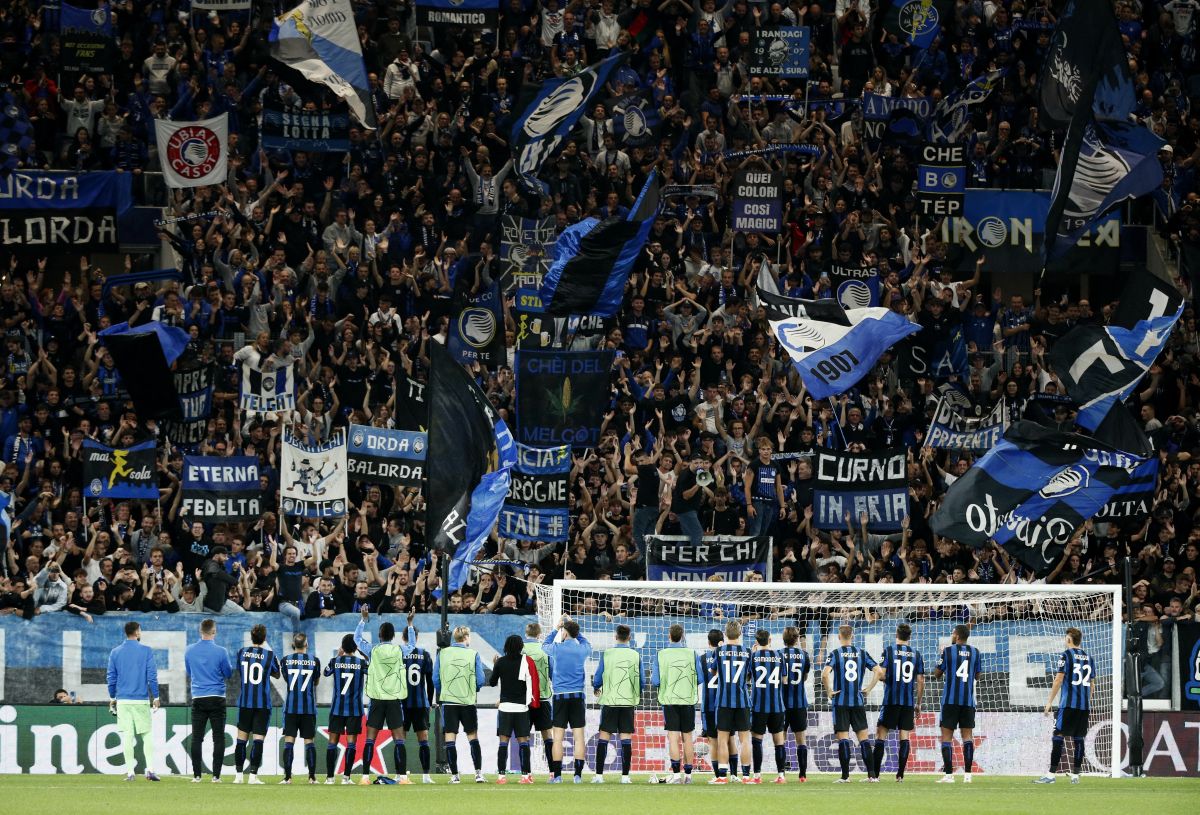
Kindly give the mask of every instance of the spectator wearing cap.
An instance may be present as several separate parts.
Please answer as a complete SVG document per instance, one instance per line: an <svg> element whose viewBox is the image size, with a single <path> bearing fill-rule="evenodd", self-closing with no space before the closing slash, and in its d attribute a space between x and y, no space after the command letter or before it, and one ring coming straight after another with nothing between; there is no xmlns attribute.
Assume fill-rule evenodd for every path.
<svg viewBox="0 0 1200 815"><path fill-rule="evenodd" d="M203 602L203 610L218 614L235 613L243 610L238 604L228 599L231 589L239 584L241 565L235 565L234 570L237 576L226 571L225 563L229 556L226 548L222 546L214 546L208 559L201 568L201 578L206 590L206 596Z"/></svg>

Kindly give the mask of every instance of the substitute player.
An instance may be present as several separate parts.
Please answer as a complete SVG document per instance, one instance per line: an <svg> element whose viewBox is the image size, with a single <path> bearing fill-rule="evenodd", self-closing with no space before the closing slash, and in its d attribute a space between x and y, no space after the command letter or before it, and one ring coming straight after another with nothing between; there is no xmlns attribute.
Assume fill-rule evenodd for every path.
<svg viewBox="0 0 1200 815"><path fill-rule="evenodd" d="M1066 649L1060 656L1052 688L1044 709L1045 715L1049 715L1056 698L1061 691L1062 695L1053 733L1050 765L1047 773L1034 782L1044 784L1054 783L1064 750L1064 739L1072 738L1072 758L1070 780L1073 785L1078 783L1083 760L1090 707L1090 695L1095 666L1091 658L1081 647L1083 634L1077 627L1067 629L1065 643Z"/></svg>
<svg viewBox="0 0 1200 815"><path fill-rule="evenodd" d="M592 647L589 641L581 635L578 623L564 615L555 633L549 636L543 646L549 660L551 676L554 684L552 720L554 731L554 760L551 766L552 777L549 783L561 783L564 755L564 740L567 728L572 729L574 768L574 784L582 783L582 774L586 761L586 706L585 699L586 663L591 658Z"/></svg>
<svg viewBox="0 0 1200 815"><path fill-rule="evenodd" d="M374 756L376 735L385 728L394 733L399 731L404 721L403 701L407 698L408 684L405 676L404 653L395 642L395 629L391 622L382 622L378 629L379 644L373 645L364 630L370 613L368 607L363 607L354 634L354 639L358 649L369 662L366 685L366 692L371 701L368 709L366 740L364 746L361 785L371 784L370 774ZM399 744L394 747L394 760L398 760ZM381 783L386 783L386 773L381 778ZM396 783L409 783L405 778Z"/></svg>
<svg viewBox="0 0 1200 815"><path fill-rule="evenodd" d="M553 749L552 688L550 674L549 660L541 641L542 627L534 621L525 627L525 638L523 644L523 654L533 660L538 674L539 704L530 708L531 726L541 735L547 766L553 768L554 756Z"/></svg>
<svg viewBox="0 0 1200 815"><path fill-rule="evenodd" d="M404 723L400 731L396 751L397 770L401 785L407 781L407 760L406 737L410 730L418 737L419 757L422 768L422 784L434 784L430 771L430 747L428 737L431 707L433 696L433 659L427 651L417 645L418 632L413 625L414 613L409 612L406 629L402 636L402 649L404 653L406 678L408 685L408 695L404 705Z"/></svg>
<svg viewBox="0 0 1200 815"><path fill-rule="evenodd" d="M450 646L439 651L434 663L434 683L437 699L441 706L447 759L451 773L451 784L460 784L456 740L460 727L467 734L477 784L486 782L482 772L482 756L478 736L478 722L476 706L477 691L485 685L485 674L482 661L478 653L470 648L470 629L466 626L459 626L454 629Z"/></svg>
<svg viewBox="0 0 1200 815"><path fill-rule="evenodd" d="M770 647L771 637L769 630L761 629L756 632L756 641L751 653L752 684L752 720L751 724L753 772L752 783L761 784L761 772L763 761L763 736L769 731L773 741L777 774L774 784L785 784L786 750L785 746L786 728L782 687L783 660L778 651Z"/></svg>
<svg viewBox="0 0 1200 815"><path fill-rule="evenodd" d="M324 670L324 675L332 677L333 687L328 726L329 739L327 749L326 764L327 774L325 784L333 784L338 756L338 744L343 733L347 736L347 747L342 784L351 784L351 774L358 736L361 732L363 709L363 692L368 671L368 660L358 655L358 650L354 635L348 634L343 637L340 648Z"/></svg>
<svg viewBox="0 0 1200 815"><path fill-rule="evenodd" d="M684 628L678 623L671 625L668 632L669 645L659 651L652 665L650 684L658 690L658 701L662 706L667 739L671 773L664 783L673 784L690 784L694 765L694 747L692 737L695 727L695 704L703 669L700 657L684 643ZM680 776L681 762L683 771ZM652 783L657 780L652 776Z"/></svg>
<svg viewBox="0 0 1200 815"><path fill-rule="evenodd" d="M853 731L859 742L860 754L864 767L871 768L873 760L873 748L868 738L865 705L865 697L879 680L873 670L877 664L866 651L853 645L853 627L843 624L838 630L839 646L828 653L822 673L822 680L832 704L835 736L838 740L838 752L841 774L836 783L848 783L852 746L849 735ZM863 685L864 675L870 675L869 684Z"/></svg>
<svg viewBox="0 0 1200 815"><path fill-rule="evenodd" d="M241 648L237 653L236 660L241 681L238 702L239 711L235 747L235 767L234 784L242 784L247 755L247 740L253 736L249 760L249 784L262 784L257 775L263 757L263 742L270 722L272 702L269 678L281 676L280 666L277 658L271 649L265 645L267 631L265 625L257 624L251 630L251 646Z"/></svg>
<svg viewBox="0 0 1200 815"><path fill-rule="evenodd" d="M219 783L225 752L226 694L226 680L235 673L227 649L215 643L217 627L214 619L204 619L199 626L200 640L188 647L185 653L185 670L189 680L192 699L191 717L192 737L190 754L192 763L193 783L200 782L203 768L202 757L202 744L206 725L212 734L212 782Z"/></svg>
<svg viewBox="0 0 1200 815"><path fill-rule="evenodd" d="M127 622L124 627L126 640L110 652L107 670L107 686L109 697L109 709L117 718L123 749L127 782L136 778L134 755L137 737L141 736L146 780L156 782L160 780L154 771L154 747L151 729L151 710L159 708L159 691L156 665L152 649L140 642L141 629L138 622Z"/></svg>
<svg viewBox="0 0 1200 815"><path fill-rule="evenodd" d="M616 645L603 651L593 678L593 688L602 706L596 752L596 765L592 783L603 783L609 741L614 733L619 735L621 750L622 784L629 784L632 758L632 737L634 730L635 710L641 699L641 666L640 655L630 644L631 628L621 623L615 627Z"/></svg>
<svg viewBox="0 0 1200 815"><path fill-rule="evenodd" d="M895 644L885 647L882 657L882 664L874 668L884 684L884 701L878 718L872 776L878 780L883 762L889 731L899 730L898 758L896 781L903 782L907 762L911 752L911 737L925 684L923 656L909 644L912 632L908 624L902 623L897 626Z"/></svg>
<svg viewBox="0 0 1200 815"><path fill-rule="evenodd" d="M294 755L294 744L297 734L304 742L304 752L309 784L317 784L316 773L316 749L313 741L316 731L316 714L315 691L320 678L320 660L307 652L307 636L300 631L293 635L293 652L280 660L281 670L287 689L284 711L284 778L280 784L291 784Z"/></svg>
<svg viewBox="0 0 1200 815"><path fill-rule="evenodd" d="M798 779L801 784L806 782L808 751L806 740L807 720L808 716L806 686L811 667L811 658L803 646L803 635L798 627L788 626L783 630L782 638L784 647L779 651L782 661L783 695L786 725L795 735L798 763Z"/></svg>
<svg viewBox="0 0 1200 815"><path fill-rule="evenodd" d="M742 645L742 629L739 622L731 621L725 626L724 643L715 650L715 669L717 677L717 761L732 766L734 759L731 753L731 736L736 733L739 738L739 757L741 762L743 783L749 783L751 759L750 750L750 717L749 668L751 652ZM725 775L725 768L721 767L709 784L728 784L728 779Z"/></svg>
<svg viewBox="0 0 1200 815"><path fill-rule="evenodd" d="M952 742L954 730L960 730L963 743L964 783L971 783L974 751L973 732L975 724L975 680L981 671L981 658L979 650L967 644L971 629L969 625L961 624L954 628L950 645L943 649L936 670L936 676L946 678L942 693L941 732L941 749L943 761L943 777L936 783L954 783L952 756Z"/></svg>

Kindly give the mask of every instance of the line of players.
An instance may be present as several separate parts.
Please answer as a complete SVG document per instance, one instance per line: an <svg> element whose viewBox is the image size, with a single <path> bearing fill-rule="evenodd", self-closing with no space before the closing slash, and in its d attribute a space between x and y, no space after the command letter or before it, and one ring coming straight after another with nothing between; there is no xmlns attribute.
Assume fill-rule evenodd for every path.
<svg viewBox="0 0 1200 815"><path fill-rule="evenodd" d="M363 693L369 697L360 783L370 784L377 733L392 730L395 779L377 773L374 782L408 784L406 734L417 735L423 783L431 784L429 732L432 709L440 708L452 784L460 783L457 734L465 733L477 783L484 783L475 696L487 681L481 657L470 646L469 628L455 628L452 644L433 657L418 645L411 616L398 644L393 624L381 623L375 644L365 630L369 616L365 609L357 627L322 671L320 659L308 653L305 634L293 635L293 652L278 660L266 644L265 626L253 627L250 646L238 650L236 671L240 680L234 783L256 783L271 712L270 676L285 680L283 784L291 784L296 738L302 739L309 783L316 784L316 688L322 676L332 680L325 784L335 783L341 735L348 741L340 783L349 784L364 712ZM726 784L740 776L742 783L762 783L763 739L770 733L778 772L774 784L786 783L786 733L791 729L796 739L799 782L807 781L807 679L812 665L799 628L785 628L782 648L773 648L769 631L757 630L752 647L743 645L741 625L735 621L708 633L710 650L698 653L685 645L682 625L670 626L667 646L656 653L649 678L663 711L671 770L660 783L692 783L697 698L714 773L708 784ZM541 736L553 783L563 783L564 740L569 731L574 741L574 783L583 783L588 662L594 651L575 621L565 616L543 642L538 624L527 625L525 640L513 634L494 663L490 683L500 687L498 781L505 784L510 735L519 740L520 783L531 784L529 735L536 730ZM820 675L831 703L841 772L836 783L848 783L855 735L868 782L878 782L890 730L899 731L896 780L903 782L926 676L922 655L911 646L911 626L901 623L878 663L853 641L853 628L842 625ZM592 783L602 783L610 744L621 752L621 783L630 783L635 712L642 699L642 662L626 625L617 625L614 645L602 652L590 684L602 707ZM965 783L970 783L974 756L975 682L983 667L980 652L968 643L971 627L959 624L941 653L934 675L945 680L941 697L942 783L953 783L952 740L955 729L961 732ZM1045 713L1062 692L1053 735L1050 770L1036 782L1053 784L1068 738L1072 740L1071 782L1079 783L1094 664L1081 647L1081 631L1068 630ZM218 722L207 697L197 695L197 675L213 670L196 649L214 648L215 625L208 619L201 627L201 642L189 648L186 664L193 688L193 782L200 782L201 742L206 722L219 734L224 728L223 688ZM874 734L868 733L865 697L880 682L885 694ZM224 739L214 739L213 782L220 782ZM227 655L217 673L233 674Z"/></svg>

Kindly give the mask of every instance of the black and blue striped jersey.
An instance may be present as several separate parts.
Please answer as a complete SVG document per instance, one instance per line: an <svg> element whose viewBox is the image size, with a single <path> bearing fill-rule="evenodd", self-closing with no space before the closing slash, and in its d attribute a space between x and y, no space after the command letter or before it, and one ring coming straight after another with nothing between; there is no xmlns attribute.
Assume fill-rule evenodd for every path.
<svg viewBox="0 0 1200 815"><path fill-rule="evenodd" d="M368 660L356 654L335 657L325 666L324 675L332 677L333 684L330 711L331 716L359 717L363 715L363 696L368 665Z"/></svg>
<svg viewBox="0 0 1200 815"><path fill-rule="evenodd" d="M783 669L782 658L776 649L758 649L751 652L752 685L752 710L757 713L780 713L784 712L783 691Z"/></svg>
<svg viewBox="0 0 1200 815"><path fill-rule="evenodd" d="M272 706L269 678L280 676L279 662L273 652L265 646L247 646L238 651L236 660L240 681L240 688L237 704L239 708L265 709L270 710Z"/></svg>
<svg viewBox="0 0 1200 815"><path fill-rule="evenodd" d="M922 655L909 645L899 643L885 647L881 663L885 670L884 683L884 705L915 706L916 702L915 694L917 677L925 673Z"/></svg>
<svg viewBox="0 0 1200 815"><path fill-rule="evenodd" d="M320 674L320 662L316 657L307 653L294 653L286 656L280 661L282 674L287 688L284 710L285 714L316 714L315 693Z"/></svg>
<svg viewBox="0 0 1200 815"><path fill-rule="evenodd" d="M1056 671L1063 676L1060 699L1060 708L1065 708L1089 711L1091 686L1094 675L1094 667L1091 657L1081 648L1074 647L1066 650L1060 655Z"/></svg>
<svg viewBox="0 0 1200 815"><path fill-rule="evenodd" d="M807 700L805 687L811 667L811 660L807 652L800 648L794 647L785 647L779 650L782 662L783 699L786 710L807 709Z"/></svg>
<svg viewBox="0 0 1200 815"><path fill-rule="evenodd" d="M825 666L831 669L833 684L832 707L859 707L864 705L862 690L863 679L877 664L864 649L851 645L839 647L830 651L826 659Z"/></svg>
<svg viewBox="0 0 1200 815"><path fill-rule="evenodd" d="M975 678L981 671L981 658L979 650L967 644L946 646L942 652L937 667L941 672L945 680L942 695L942 705L954 704L969 707L975 707Z"/></svg>

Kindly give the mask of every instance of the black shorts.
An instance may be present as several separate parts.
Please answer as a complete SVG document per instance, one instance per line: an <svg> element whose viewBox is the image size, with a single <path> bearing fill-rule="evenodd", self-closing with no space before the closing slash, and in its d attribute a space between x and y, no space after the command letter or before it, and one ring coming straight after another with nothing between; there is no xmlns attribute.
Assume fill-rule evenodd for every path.
<svg viewBox="0 0 1200 815"><path fill-rule="evenodd" d="M940 723L941 728L953 730L958 729L973 729L975 725L975 707L952 704L943 705Z"/></svg>
<svg viewBox="0 0 1200 815"><path fill-rule="evenodd" d="M806 708L790 708L785 711L785 719L787 727L795 733L802 733L806 731L808 726L807 718L808 712Z"/></svg>
<svg viewBox="0 0 1200 815"><path fill-rule="evenodd" d="M573 728L583 728L586 724L586 707L585 700L581 697L576 698L572 697L562 698L557 697L553 700L552 711L552 717L553 727L562 729Z"/></svg>
<svg viewBox="0 0 1200 815"><path fill-rule="evenodd" d="M834 733L857 733L867 730L866 710L864 706L844 707L833 707Z"/></svg>
<svg viewBox="0 0 1200 815"><path fill-rule="evenodd" d="M430 709L427 707L404 707L404 727L406 731L415 732L425 732L429 730L430 714Z"/></svg>
<svg viewBox="0 0 1200 815"><path fill-rule="evenodd" d="M265 736L270 723L271 715L271 710L264 708L239 708L236 730L260 736Z"/></svg>
<svg viewBox="0 0 1200 815"><path fill-rule="evenodd" d="M540 732L548 731L553 727L552 708L550 699L541 699L538 707L531 707L529 711L531 726L532 729Z"/></svg>
<svg viewBox="0 0 1200 815"><path fill-rule="evenodd" d="M635 708L628 706L602 706L600 716L599 731L611 734L630 734L634 733L635 713Z"/></svg>
<svg viewBox="0 0 1200 815"><path fill-rule="evenodd" d="M477 733L478 727L477 711L475 707L470 705L442 704L443 733L456 734L461 730L466 734Z"/></svg>
<svg viewBox="0 0 1200 815"><path fill-rule="evenodd" d="M404 716L403 701L398 699L389 700L371 700L369 706L367 717L367 728L379 730L385 729L392 730L399 730L404 725Z"/></svg>
<svg viewBox="0 0 1200 815"><path fill-rule="evenodd" d="M693 705L663 705L664 727L668 732L693 733L695 728L695 710Z"/></svg>
<svg viewBox="0 0 1200 815"><path fill-rule="evenodd" d="M752 715L751 730L754 735L761 736L769 731L772 734L783 732L785 727L785 718L783 712L768 713L766 712L754 712Z"/></svg>
<svg viewBox="0 0 1200 815"><path fill-rule="evenodd" d="M723 708L718 709L716 716L716 723L718 732L736 733L744 732L750 730L751 718L749 708Z"/></svg>
<svg viewBox="0 0 1200 815"><path fill-rule="evenodd" d="M362 716L344 716L331 714L329 717L328 729L331 734L339 734L344 733L351 736L358 736L362 731Z"/></svg>
<svg viewBox="0 0 1200 815"><path fill-rule="evenodd" d="M715 739L718 736L716 711L711 710L706 710L702 712L702 737Z"/></svg>
<svg viewBox="0 0 1200 815"><path fill-rule="evenodd" d="M302 739L310 740L315 737L316 727L316 714L302 714L286 713L284 717L283 736L295 738L298 734Z"/></svg>
<svg viewBox="0 0 1200 815"><path fill-rule="evenodd" d="M1060 708L1056 718L1055 735L1065 737L1085 737L1088 729L1089 711L1080 709L1068 708Z"/></svg>
<svg viewBox="0 0 1200 815"><path fill-rule="evenodd" d="M913 706L903 705L886 705L881 708L877 725L889 730L912 731L915 725L915 710Z"/></svg>
<svg viewBox="0 0 1200 815"><path fill-rule="evenodd" d="M497 717L497 735L503 739L511 735L521 738L528 737L531 727L529 712L511 712L499 711Z"/></svg>

